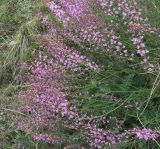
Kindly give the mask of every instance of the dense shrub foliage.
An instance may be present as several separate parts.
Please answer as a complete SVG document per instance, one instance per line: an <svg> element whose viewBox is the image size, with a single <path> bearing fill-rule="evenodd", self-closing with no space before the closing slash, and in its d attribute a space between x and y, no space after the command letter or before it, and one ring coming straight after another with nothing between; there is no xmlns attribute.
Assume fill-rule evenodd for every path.
<svg viewBox="0 0 160 149"><path fill-rule="evenodd" d="M81 148L85 149L92 148L99 149L120 148L125 149L130 148L141 149L160 148L160 132L159 125L160 117L159 113L160 109L159 105L160 93L159 87L160 81L159 51L160 41L160 29L147 13L145 9L151 3L147 1L129 0L48 0L38 1L18 2L21 7L17 10L19 17L23 21L22 25L17 21L16 16L13 20L17 23L15 30L17 30L15 39L10 42L7 41L7 47L1 46L5 49L10 49L6 57L2 62L2 76L0 73L0 83L6 86L7 90L2 94L8 97L14 98L14 102L9 100L2 104L2 113L0 113L0 121L13 122L13 127L17 129L12 137L14 141L10 142L14 148L63 148L74 149ZM154 9L160 17L160 13L157 10L158 2L153 2ZM6 39L13 35L6 32L2 41ZM5 14L1 13L3 23L9 22L4 19ZM20 11L25 13L21 16ZM8 85L11 81L13 85ZM26 4L26 9L19 9L25 7ZM5 77L10 74L10 77Z"/></svg>

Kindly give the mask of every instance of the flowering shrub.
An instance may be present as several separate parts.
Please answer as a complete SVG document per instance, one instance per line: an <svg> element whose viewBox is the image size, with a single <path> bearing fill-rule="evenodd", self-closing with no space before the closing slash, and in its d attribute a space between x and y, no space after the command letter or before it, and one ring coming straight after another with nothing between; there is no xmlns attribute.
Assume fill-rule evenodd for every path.
<svg viewBox="0 0 160 149"><path fill-rule="evenodd" d="M128 49L120 40L120 36L115 35L115 32L117 28L118 24L117 23L115 27L112 20L110 20L112 26L108 25L109 24L106 25L104 21L100 18L97 18L96 14L95 14L91 12L91 7L90 10L88 5L83 2L85 1L81 2L82 6L75 3L75 4L70 3L65 1L61 1L62 7L60 4L59 8L62 11L64 11L68 18L70 17L73 19L68 19L68 23L71 22L69 23L75 22L76 24L76 29L73 30L77 33L73 36L81 39L84 41L86 41L92 45L92 44L97 45L104 48L108 51L113 51L117 54L127 56L129 60L132 60L134 56L136 58L136 54L143 58L140 64L143 64L145 69L149 71L153 71L154 65L149 62L149 56L147 56L148 50L147 50L143 41L144 36L145 32L148 32L156 34L159 32L156 28L152 28L146 21L146 20L142 18L142 14L137 2L129 3L125 1L110 1L104 0L106 1L100 1L100 5L102 6L102 9L107 15L117 17L122 16L122 18L120 17L122 19L124 27L126 27L128 34L132 34L131 35L130 39L136 47L136 51L132 52L128 51ZM88 22L86 25L84 21L83 23L83 18L80 22L77 23L76 19L74 19L74 15L84 18L88 18ZM81 11L76 11L80 13L79 15L76 15L74 9L78 9L77 6L81 7ZM65 20L61 18L62 16L58 13L57 17L58 15L59 19L64 21ZM84 26L85 25L85 29L80 27L78 24L80 24L81 25L82 22ZM53 2L52 0L48 5L50 9L50 7ZM53 11L55 10L52 6L51 10ZM89 12L87 13L81 13L79 12ZM105 37L107 37L110 39L105 39ZM63 8L63 7L65 3L65 8ZM102 24L99 24L97 22L100 22ZM92 13L92 17L91 18L91 13ZM66 10L70 10L69 12ZM93 21L94 22L98 24L93 23ZM140 24L142 24L141 26L140 28ZM107 41L110 40L110 42ZM65 22L64 25L66 24ZM77 36L78 33L78 37Z"/></svg>
<svg viewBox="0 0 160 149"><path fill-rule="evenodd" d="M137 1L117 0L48 0L43 0L43 4L48 13L42 10L37 10L37 16L40 22L42 28L39 29L37 34L33 36L34 41L38 46L37 50L31 54L34 58L31 63L25 63L22 68L28 70L23 83L27 88L21 91L19 96L23 101L22 105L17 109L25 115L18 116L15 120L19 128L32 136L33 140L50 144L53 148L58 144L62 143L61 149L74 142L74 148L120 148L121 144L129 143L133 140L159 141L160 133L156 124L148 124L147 120L151 117L155 119L150 115L160 108L147 109L148 103L153 95L157 96L156 88L158 88L159 82L159 74L155 73L158 76L151 76L157 69L158 63L147 46L146 41L146 34L157 36L159 30L151 26L146 19L143 18L142 10L139 6ZM28 25L34 30L33 24L32 20ZM152 111L148 114L143 114L145 110ZM63 25L57 27L56 21ZM153 100L151 106L156 106ZM145 124L141 122L141 116Z"/></svg>

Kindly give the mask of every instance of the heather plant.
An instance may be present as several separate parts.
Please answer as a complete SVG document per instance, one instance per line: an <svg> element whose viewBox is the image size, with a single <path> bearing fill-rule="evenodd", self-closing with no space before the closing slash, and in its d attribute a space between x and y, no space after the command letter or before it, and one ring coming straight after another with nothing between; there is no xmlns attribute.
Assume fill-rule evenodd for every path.
<svg viewBox="0 0 160 149"><path fill-rule="evenodd" d="M107 148L149 148L160 148L159 111L159 85L160 81L159 62L159 27L147 11L146 8L149 4L153 6L157 19L159 15L158 7L160 8L158 1L150 1L124 0L84 0L80 1L76 0L44 0L41 2L37 0L30 3L33 4L33 10L29 9L29 4L19 1L18 5L23 8L23 4L27 4L26 9L18 9L17 13L24 22L18 24L16 28L20 28L10 40L12 40L6 49L9 49L2 63L2 70L1 81L3 85L6 82L6 87L2 89L2 98L8 99L7 101L1 100L2 109L0 115L0 122L1 120L0 130L6 129L8 123L12 121L11 132L6 131L6 137L1 137L6 143L1 144L2 148L10 148L7 146L8 138L12 138L9 143L12 148L89 148L97 149ZM4 80L6 74L8 74L9 79ZM9 71L7 66L13 68ZM20 12L26 12L22 16ZM11 67L12 62L15 67Z"/></svg>
<svg viewBox="0 0 160 149"><path fill-rule="evenodd" d="M118 7L116 1L111 3L109 6L112 8L106 8L103 5L101 9L106 11L104 12L108 14L107 15L115 17L114 19L110 19L109 22L110 20L111 25L105 23L100 17L98 19L95 13L91 14L92 12L90 11L86 14L81 15L81 20L78 21L79 24L83 23L83 25L85 25L84 21L86 17L91 18L87 20L87 24L86 24L85 29L80 29L81 28L77 23L76 18L74 21L72 17L70 19L70 16L72 16L71 12L74 13L74 11L69 12L65 9L60 4L58 5L52 1L47 3L47 5L55 14L59 19L64 21L65 20L60 17L62 17L62 13L57 13L55 8L51 5L56 5L59 11L63 11L66 16L68 16L67 22L71 24L72 23L74 22L76 24L76 28L79 28L78 30L74 28L74 31L71 30L72 34L72 39L82 39L82 40L87 42L91 45L98 45L103 48L106 51L114 52L117 55L119 55L127 57L129 61L133 61L133 59L137 59L138 56L142 58L140 62L140 64L144 65L144 69L151 71L154 67L154 65L149 62L149 56L146 55L149 51L145 48L145 44L143 42L144 34L145 32L149 32L153 34L159 32L156 28L154 28L150 27L142 17L141 15L141 11L138 7L137 3L131 3L131 4L124 1L118 1ZM129 47L132 43L132 47L135 47L137 50L130 49L126 43L122 43L121 39L121 35L117 36L116 34L116 30L121 27L119 25L125 26L123 27L126 28L125 34L129 34L130 43ZM68 6L69 8L70 9L76 7L76 1L75 4L66 4L65 8ZM120 18L122 23L117 23L116 19L117 15L119 20ZM84 13L88 10L85 6L80 9L84 9ZM141 25L139 24L144 24L139 31L138 26L140 26ZM101 25L94 23L92 22L101 22ZM63 22L63 23L66 28L66 23ZM110 13L106 12L109 9ZM65 3L61 1L62 5ZM73 34L73 32L76 33L76 35ZM122 18L119 16L122 15ZM107 4L107 0L105 3ZM70 8L70 6L74 6L72 7Z"/></svg>

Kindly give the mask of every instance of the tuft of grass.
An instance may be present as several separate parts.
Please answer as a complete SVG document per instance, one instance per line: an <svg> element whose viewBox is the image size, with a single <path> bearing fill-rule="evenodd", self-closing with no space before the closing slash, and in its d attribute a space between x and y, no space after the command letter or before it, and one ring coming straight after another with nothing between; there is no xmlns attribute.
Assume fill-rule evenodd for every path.
<svg viewBox="0 0 160 149"><path fill-rule="evenodd" d="M31 38L34 33L28 24L30 20L34 19L33 9L38 0L1 0L0 9L0 36L0 51L0 108L0 148L3 149L26 148L36 148L37 144L28 136L19 130L15 124L9 119L6 113L11 112L17 114L17 112L13 110L19 102L15 95L16 95L21 87L21 81L23 81L23 73L20 68L20 64L24 61L31 61L33 58L31 53L38 47L33 43Z"/></svg>

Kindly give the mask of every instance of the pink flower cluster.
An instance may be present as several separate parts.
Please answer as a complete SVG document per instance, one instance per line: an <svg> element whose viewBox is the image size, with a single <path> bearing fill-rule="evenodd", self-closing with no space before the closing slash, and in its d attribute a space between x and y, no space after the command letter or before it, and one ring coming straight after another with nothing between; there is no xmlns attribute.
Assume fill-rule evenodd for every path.
<svg viewBox="0 0 160 149"><path fill-rule="evenodd" d="M37 141L40 141L45 142L51 144L56 144L59 140L58 141L57 137L50 136L47 134L34 134L33 139Z"/></svg>
<svg viewBox="0 0 160 149"><path fill-rule="evenodd" d="M54 14L55 15L60 18L61 21L63 22L64 26L67 26L70 20L70 18L62 8L61 10L61 6L57 5L54 1L50 1L52 2L47 3L47 5L49 8Z"/></svg>
<svg viewBox="0 0 160 149"><path fill-rule="evenodd" d="M65 82L64 77L65 79L64 73L65 75L65 69L61 66L56 63L52 60L47 58L47 56L42 56L44 55L39 54L38 58L35 60L30 68L31 73L27 78L26 85L28 86L28 90L20 93L21 97L22 97L29 100L28 104L27 104L21 108L21 110L31 114L32 119L29 122L37 126L43 126L52 127L53 122L52 123L50 122L55 120L51 119L53 118L54 114L58 113L62 116L64 116L68 111L68 102L66 99L67 94L61 91L62 86L63 88L63 83Z"/></svg>
<svg viewBox="0 0 160 149"><path fill-rule="evenodd" d="M160 138L160 132L159 131L155 131L150 129L143 128L145 129L135 129L128 131L129 133L134 134L135 134L138 139L142 139L147 141L148 140L156 140L159 136Z"/></svg>
<svg viewBox="0 0 160 149"><path fill-rule="evenodd" d="M145 44L143 41L145 31L146 32L148 32L156 34L159 32L156 28L152 28L147 22L146 20L142 18L142 10L138 7L138 3L136 0L131 2L121 0L115 1L117 0L97 0L99 3L103 11L108 15L117 17L122 16L123 21L124 25L127 25L128 29L128 33L132 33L132 38L131 40L136 47L136 53L132 53L131 58L130 57L131 61L135 55L136 54L138 54L141 58L142 59L140 63L141 64L145 67L143 68L150 72L151 71L154 69L154 65L149 62L149 56L146 54L150 52L146 49ZM127 54L127 50L125 50L126 52L126 56ZM122 49L120 48L117 46L118 49Z"/></svg>
<svg viewBox="0 0 160 149"><path fill-rule="evenodd" d="M78 20L76 21L81 22L80 19L83 19L81 18L85 17L85 15L89 13L86 3L86 1L84 0L78 1L80 0L73 0L75 1L71 0L60 0L61 3L64 8L69 16L75 20Z"/></svg>
<svg viewBox="0 0 160 149"><path fill-rule="evenodd" d="M81 40L85 43L89 44L90 46L94 48L98 46L104 49L104 51L112 52L117 55L128 57L129 60L132 60L134 56L133 52L132 54L128 54L128 50L124 44L120 41L120 37L115 35L114 26L112 23L110 26L107 26L100 18L96 16L93 12L91 16L91 8L89 12L88 11L87 7L88 9L87 3L84 2L86 1L82 1L80 5L77 5L80 3L75 0L71 2L72 1L65 1L61 0L59 5L60 9L65 12L66 15L71 18L73 18L69 20L68 18L68 25L70 21L71 22L75 22L76 24L76 28L70 28L68 31L68 28L65 32L65 36L79 44ZM84 19L79 19L79 20L78 24L76 20L78 20L74 17L74 13L77 16L75 13L79 12L77 13L84 12L86 13L81 13L81 17L88 18L88 19L89 20L85 21L89 23L84 23L84 21ZM80 9L82 10L80 11L75 12L73 11L68 11L75 8L79 10ZM59 18L63 21L66 20L59 17ZM47 3L47 4L50 9L49 4L49 3ZM52 3L52 2L53 1L49 2ZM119 8L121 6L120 4ZM54 9L55 8L51 9L54 10ZM56 30L52 31L55 32L55 31ZM80 6L83 5L82 7ZM106 38L107 36L107 40Z"/></svg>
<svg viewBox="0 0 160 149"><path fill-rule="evenodd" d="M89 21L88 15L91 14L86 0L80 0L82 1L76 0L59 0L59 2L56 2L52 1L48 2L47 0L44 0L45 3L48 7L54 14L56 16L62 21L64 26L67 27L72 23L80 23L82 26L88 19Z"/></svg>
<svg viewBox="0 0 160 149"><path fill-rule="evenodd" d="M48 133L39 133L38 130L39 127L50 131L53 129L58 129L56 125L61 120L64 118L67 124L67 121L80 131L82 137L84 137L91 147L96 148L107 148L107 146L112 146L118 144L122 140L132 135L136 135L140 139L150 140L157 139L160 135L157 131L153 131L149 129L137 129L129 130L125 132L120 132L115 129L114 131L107 131L99 128L95 125L84 120L89 117L84 115L79 115L76 111L75 105L71 106L67 96L69 92L64 90L67 84L66 77L66 68L55 61L51 58L39 53L36 59L29 68L30 68L30 73L26 80L26 84L28 88L26 91L21 91L20 97L26 99L26 102L20 109L21 112L26 112L28 116L19 119L18 124L19 124L19 128L24 130L31 134L35 140L39 141L43 141L52 144L58 143L59 139L58 137L49 135ZM120 122L122 126L124 122Z"/></svg>
<svg viewBox="0 0 160 149"><path fill-rule="evenodd" d="M38 57L32 64L30 68L30 75L27 77L26 84L29 90L21 92L20 97L26 99L26 102L20 109L21 112L27 112L28 116L20 119L22 121L18 122L20 130L21 128L28 132L28 129L32 129L31 134L35 140L39 141L43 141L52 144L58 143L58 138L51 136L47 134L40 133L37 131L35 131L39 129L34 129L32 128L36 127L36 128L43 127L50 130L54 128L57 130L56 125L58 122L59 118L61 119L65 117L69 120L72 120L73 124L83 130L82 132L81 130L82 136L88 132L89 137L87 141L91 143L91 146L97 146L96 144L98 143L98 146L107 144L115 144L114 137L108 133L102 132L102 130L96 128L95 126L93 127L85 122L83 116L79 116L78 113L74 112L75 107L70 107L69 101L67 99L67 94L61 90L64 90L66 81L65 80L65 67L58 64L51 59L39 53ZM93 138L95 140L90 142Z"/></svg>
<svg viewBox="0 0 160 149"><path fill-rule="evenodd" d="M49 38L50 37L46 38L45 39L45 43L44 41L42 42L39 40L41 47L47 50L51 53L53 57L66 67L67 69L71 69L73 71L80 71L83 67L83 70L98 70L98 65L94 62L91 61L84 56L80 55L78 51L74 50L71 48L67 46L63 43L62 43L57 40L55 41L51 39L50 41ZM39 38L42 38L41 35ZM38 38L38 36L36 37Z"/></svg>
<svg viewBox="0 0 160 149"><path fill-rule="evenodd" d="M117 140L115 136L113 136L113 133L103 131L102 129L97 129L96 126L88 125L89 132L88 133L89 138L88 139L89 142L92 147L100 149L103 148L107 148L105 147L113 145L117 144L118 141Z"/></svg>

